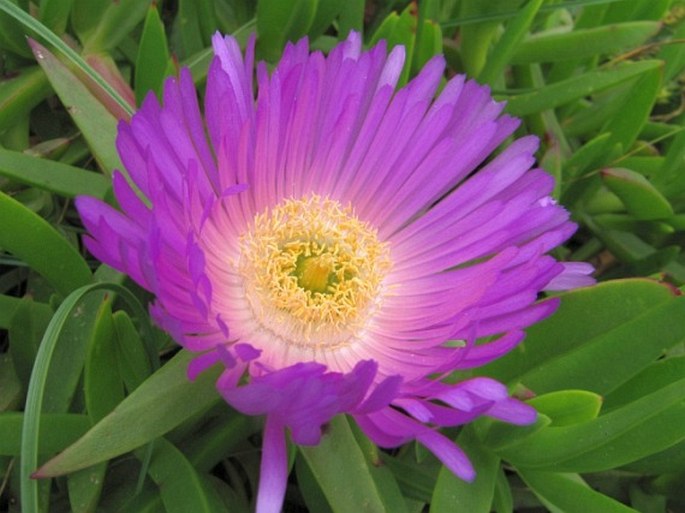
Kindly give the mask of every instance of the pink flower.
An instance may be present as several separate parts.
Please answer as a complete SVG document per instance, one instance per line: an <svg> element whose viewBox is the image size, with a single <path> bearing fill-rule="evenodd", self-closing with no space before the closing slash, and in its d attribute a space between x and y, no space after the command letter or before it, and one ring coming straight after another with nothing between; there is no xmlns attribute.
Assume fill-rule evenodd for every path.
<svg viewBox="0 0 685 513"><path fill-rule="evenodd" d="M271 75L263 62L256 65L257 99L253 95L253 40L244 58L234 38L216 35L202 118L189 72L166 82L162 107L151 94L131 121L120 125L117 145L125 167L150 204L143 203L120 173L113 178L120 212L93 198L79 198L77 205L89 233L84 242L96 257L124 272L157 296L151 314L183 347L199 354L188 371L191 378L209 366L220 362L226 369L216 386L227 402L246 415L266 415L258 512L280 511L287 479L285 429L299 444L317 444L324 424L340 412L350 414L369 437L382 447L394 447L414 439L424 444L458 476L471 481L475 472L463 452L436 428L461 425L485 415L518 425L534 422L535 410L509 396L503 385L484 377L448 384L439 381L439 376L483 365L513 349L524 337L523 329L551 314L558 304L553 300L538 303L539 292L549 286L566 288L589 283L587 264L561 264L547 254L575 231L566 211L551 200L552 177L533 166L537 140L530 136L515 141L495 157L490 156L513 132L519 121L501 113L504 104L493 102L488 89L458 75L433 99L444 72L444 58L434 57L404 89L394 90L405 59L403 47L395 47L387 56L384 43L362 52L360 36L354 32L327 55L309 51L306 39L289 46Z"/></svg>

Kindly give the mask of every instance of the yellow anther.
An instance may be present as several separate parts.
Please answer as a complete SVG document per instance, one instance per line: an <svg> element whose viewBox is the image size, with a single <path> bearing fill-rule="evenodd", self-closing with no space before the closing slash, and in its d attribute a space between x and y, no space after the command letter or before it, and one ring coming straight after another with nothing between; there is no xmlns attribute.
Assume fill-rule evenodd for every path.
<svg viewBox="0 0 685 513"><path fill-rule="evenodd" d="M343 345L360 331L369 317L378 307L383 295L383 280L391 266L388 244L379 241L375 230L366 223L358 219L350 207L344 207L337 201L312 195L298 200L288 199L273 208L255 216L252 226L240 239L240 258L236 266L242 278L245 294L261 327L291 344L304 346L333 347Z"/></svg>

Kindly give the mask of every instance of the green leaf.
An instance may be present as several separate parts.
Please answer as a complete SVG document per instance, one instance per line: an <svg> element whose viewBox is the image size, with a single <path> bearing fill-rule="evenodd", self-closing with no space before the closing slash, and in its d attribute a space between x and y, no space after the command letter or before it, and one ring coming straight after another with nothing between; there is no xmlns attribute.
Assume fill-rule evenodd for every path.
<svg viewBox="0 0 685 513"><path fill-rule="evenodd" d="M346 35L352 30L354 30L363 33L364 29L364 19L366 3L365 0L346 0L345 7L340 14L339 23L339 34Z"/></svg>
<svg viewBox="0 0 685 513"><path fill-rule="evenodd" d="M111 3L107 0L72 0L73 6L71 16L71 22L74 29L83 43L87 38L90 32L92 32L104 15L109 3Z"/></svg>
<svg viewBox="0 0 685 513"><path fill-rule="evenodd" d="M171 43L179 57L183 58L187 58L203 50L205 46L203 39L199 17L194 0L179 0L178 7L178 14L175 18L171 35Z"/></svg>
<svg viewBox="0 0 685 513"><path fill-rule="evenodd" d="M685 46L681 44L666 44L661 47L657 57L665 62L664 75L664 80L669 81L673 80L682 72L685 67ZM673 35L672 41L682 41L685 37L685 23L680 22Z"/></svg>
<svg viewBox="0 0 685 513"><path fill-rule="evenodd" d="M320 444L313 447L300 447L299 451L303 456L332 508L337 513L347 513L378 512L385 511L382 499L380 495L363 454L356 441L346 418L342 416L337 416L331 421L329 431L324 435ZM354 486L350 482L350 476L354 476Z"/></svg>
<svg viewBox="0 0 685 513"><path fill-rule="evenodd" d="M10 78L5 78L0 81L0 132L10 128L28 115L32 109L46 98L50 94L51 89L47 78L40 68L34 66L22 69Z"/></svg>
<svg viewBox="0 0 685 513"><path fill-rule="evenodd" d="M533 471L519 469L519 475L550 511L562 511L566 513L638 513L637 511L620 503L615 500L592 489L577 476Z"/></svg>
<svg viewBox="0 0 685 513"><path fill-rule="evenodd" d="M139 44L135 70L135 92L137 104L141 104L148 91L154 91L160 98L163 83L169 64L169 55L165 29L158 12L157 7L151 5L148 10Z"/></svg>
<svg viewBox="0 0 685 513"><path fill-rule="evenodd" d="M460 18L471 21L460 29L461 48L461 54L466 73L471 76L478 76L488 60L490 46L499 29L499 20L507 18L518 13L523 0L491 0L487 3L480 0L463 0L460 5ZM443 27L452 26L449 22L443 23Z"/></svg>
<svg viewBox="0 0 685 513"><path fill-rule="evenodd" d="M535 423L529 425L521 426L485 419L478 421L478 430L485 446L494 451L498 452L509 446L513 446L519 443L523 440L541 431L552 423L552 419L543 413L538 413Z"/></svg>
<svg viewBox="0 0 685 513"><path fill-rule="evenodd" d="M111 187L111 181L102 175L58 162L34 157L18 152L0 149L0 174L12 180L68 197L74 197L80 195L87 195L104 199Z"/></svg>
<svg viewBox="0 0 685 513"><path fill-rule="evenodd" d="M624 466L622 469L631 472L656 475L667 473L680 473L685 466L685 440L684 440L660 452L655 453Z"/></svg>
<svg viewBox="0 0 685 513"><path fill-rule="evenodd" d="M685 377L655 392L647 394L627 405L583 423L559 427L548 427L514 445L498 451L502 457L519 468L526 468L564 472L598 472L627 464L668 448L685 439L685 433L682 428L685 421Z"/></svg>
<svg viewBox="0 0 685 513"><path fill-rule="evenodd" d="M507 24L504 32L493 49L489 59L487 59L477 78L481 82L487 84L493 84L499 77L509 62L511 57L530 28L534 20L536 15L544 0L530 0L524 7L520 8L519 13Z"/></svg>
<svg viewBox="0 0 685 513"><path fill-rule="evenodd" d="M6 329L10 326L11 320L17 308L21 305L22 299L17 297L2 294L0 297L0 329Z"/></svg>
<svg viewBox="0 0 685 513"><path fill-rule="evenodd" d="M640 174L625 168L610 168L602 171L601 175L604 182L609 189L621 199L626 208L636 219L645 220L652 220L669 218L674 214L673 209L668 201L645 177Z"/></svg>
<svg viewBox="0 0 685 513"><path fill-rule="evenodd" d="M401 45L405 47L406 56L403 70L398 81L399 86L404 85L408 79L413 59L415 41L416 25L416 19L411 12L411 5L399 15L393 12L387 16L379 27L375 32L371 40L372 46L382 39L387 41L388 51L397 45Z"/></svg>
<svg viewBox="0 0 685 513"><path fill-rule="evenodd" d="M318 0L314 19L311 24L308 31L308 35L311 41L323 34L343 10L349 9L348 2L344 0ZM341 31L341 35L345 36L346 32Z"/></svg>
<svg viewBox="0 0 685 513"><path fill-rule="evenodd" d="M635 400L648 393L654 392L672 383L681 379L685 374L685 356L678 356L659 360L647 367L636 376L611 393L606 396L604 403L604 409L607 411L623 406Z"/></svg>
<svg viewBox="0 0 685 513"><path fill-rule="evenodd" d="M217 367L204 372L193 382L188 381L186 374L187 365L194 355L186 351L180 351L176 356L148 379L78 441L44 465L36 474L39 478L64 474L107 460L135 449L163 435L189 418L207 409L221 399L213 386L221 370Z"/></svg>
<svg viewBox="0 0 685 513"><path fill-rule="evenodd" d="M439 25L431 20L426 20L420 25L416 25L422 27L421 32L421 38L415 37L414 50L412 58L413 63L412 68L412 74L418 74L423 67L432 57L443 53L442 46L442 33Z"/></svg>
<svg viewBox="0 0 685 513"><path fill-rule="evenodd" d="M42 337L53 315L53 311L48 305L36 302L29 296L24 296L16 306L8 327L8 333L10 345L9 352L12 358L14 369L25 391L28 387L31 373Z"/></svg>
<svg viewBox="0 0 685 513"><path fill-rule="evenodd" d="M104 484L107 467L107 463L102 463L92 467L78 471L68 476L67 481L69 500L72 513L90 513L97 510Z"/></svg>
<svg viewBox="0 0 685 513"><path fill-rule="evenodd" d="M130 116L133 112L131 106L120 96L116 90L112 87L89 65L85 62L83 58L58 36L35 18L8 0L0 0L0 10L7 13L20 23L28 30L30 34L37 34L56 48L75 66L79 69L87 76L115 103L126 113ZM103 2L102 0L82 0L86 5L86 9L74 8L71 13L80 12L84 13L89 10L89 6L94 4ZM109 0L103 0L105 4L109 3ZM22 34L22 40L26 35ZM0 20L4 18L0 16Z"/></svg>
<svg viewBox="0 0 685 513"><path fill-rule="evenodd" d="M42 23L54 32L61 35L66 29L72 6L72 0L40 0L40 14L39 18Z"/></svg>
<svg viewBox="0 0 685 513"><path fill-rule="evenodd" d="M440 470L432 498L430 508L431 513L463 512L476 513L487 513L491 512L494 495L495 485L500 466L500 459L488 449L482 445L471 429L464 429L458 438L456 443L466 452L476 471L476 479L471 483L461 480L445 467Z"/></svg>
<svg viewBox="0 0 685 513"><path fill-rule="evenodd" d="M398 482L404 495L409 498L425 503L430 503L439 473L443 466L436 458L427 458L418 463L409 451L402 459L381 453L382 461L392 471Z"/></svg>
<svg viewBox="0 0 685 513"><path fill-rule="evenodd" d="M669 286L648 280L632 279L602 283L594 287L576 290L561 295L561 306L553 316L529 328L526 340L520 346L503 358L483 368L481 372L506 382L521 382L537 393L542 393L565 389L583 389L600 394L606 394L631 378L659 357L665 349L685 339L685 324L671 322L685 315L685 296L676 295Z"/></svg>
<svg viewBox="0 0 685 513"><path fill-rule="evenodd" d="M407 509L407 505L396 479L394 475L389 468L385 467L382 463L381 451L364 433L354 422L350 426L360 448L366 459L369 471L375 483L376 487L383 502L385 511L391 511L399 513L408 513Z"/></svg>
<svg viewBox="0 0 685 513"><path fill-rule="evenodd" d="M504 470L501 467L497 474L493 503L493 510L497 513L513 513L514 509L513 502L512 490Z"/></svg>
<svg viewBox="0 0 685 513"><path fill-rule="evenodd" d="M117 129L117 120L74 74L50 52L34 41L32 45L36 57L49 79L60 99L85 138L101 168L108 173L112 173L114 169L124 170L116 150L115 144Z"/></svg>
<svg viewBox="0 0 685 513"><path fill-rule="evenodd" d="M612 144L610 133L602 133L589 141L581 147L569 158L563 164L564 169L563 172L565 177L577 177L582 176L587 172L601 165L606 157Z"/></svg>
<svg viewBox="0 0 685 513"><path fill-rule="evenodd" d="M84 49L83 53L87 55L111 50L117 47L143 19L150 4L150 0L119 0L115 2L99 2L96 16L97 24L85 33L81 34ZM82 1L78 8L84 8ZM85 8L91 10L90 6ZM101 8L106 5L105 9Z"/></svg>
<svg viewBox="0 0 685 513"><path fill-rule="evenodd" d="M85 361L84 378L84 389L86 408L91 422L95 424L113 410L124 398L123 385L119 373L116 349L114 338L114 328L111 309L111 300L109 299L101 303L95 322L95 326L89 339Z"/></svg>
<svg viewBox="0 0 685 513"><path fill-rule="evenodd" d="M40 438L40 442L37 449L39 454L49 454L63 449L87 431L90 424L87 415L65 413L61 414L42 414L40 418L40 429L43 434ZM21 450L22 426L25 414L17 412L2 412L0 416L0 456L20 456Z"/></svg>
<svg viewBox="0 0 685 513"><path fill-rule="evenodd" d="M682 194L685 190L685 173L682 173L683 164L685 163L685 130L682 130L679 134L674 137L665 155L665 159L657 174L654 175L652 182L663 192L670 197L678 194ZM677 120L680 127L685 128L685 115L680 115Z"/></svg>
<svg viewBox="0 0 685 513"><path fill-rule="evenodd" d="M318 513L334 513L330 507L326 498L317 482L315 477L311 470L303 458L297 458L295 464L295 468L299 490L303 497L306 506L309 511L315 511Z"/></svg>
<svg viewBox="0 0 685 513"><path fill-rule="evenodd" d="M302 0L295 2L284 2L280 0L259 0L257 7L257 30L259 35L258 46L266 59L273 62L279 57L286 41L297 41L307 33L315 18L317 0Z"/></svg>
<svg viewBox="0 0 685 513"><path fill-rule="evenodd" d="M661 91L663 72L663 68L659 67L644 73L626 93L626 97L630 105L628 109L623 108L617 115L611 117L602 128L602 132L612 133L611 144L620 144L624 148L628 149L632 147L647 121Z"/></svg>
<svg viewBox="0 0 685 513"><path fill-rule="evenodd" d="M12 359L8 353L0 354L0 390L2 390L0 397L0 413L9 410L19 409L20 405L23 401L23 387L16 373Z"/></svg>
<svg viewBox="0 0 685 513"><path fill-rule="evenodd" d="M212 513L225 510L216 492L202 475L198 473L181 451L165 439L161 438L154 442L154 447L148 473L153 480L159 487L161 497L167 513Z"/></svg>
<svg viewBox="0 0 685 513"><path fill-rule="evenodd" d="M611 55L622 50L631 48L641 45L660 30L661 23L649 21L638 21L616 24L612 24L586 29L578 29L568 32L553 31L538 33L523 41L515 50L510 62L512 64L526 64L538 62L554 62L594 57L598 55Z"/></svg>
<svg viewBox="0 0 685 513"><path fill-rule="evenodd" d="M127 289L112 283L98 283L90 285L86 285L69 294L57 310L46 330L39 348L28 389L21 441L20 484L22 507L29 511L40 511L39 484L31 475L38 464L40 438L41 416L44 403L53 407L60 402L52 399L46 391L46 386L58 343L62 334L66 329L69 319L78 318L80 314L72 315L84 296L95 291L110 290L120 295L141 318L145 316L145 312L139 302ZM73 341L67 348L74 346ZM69 390L69 385L63 390ZM144 324L147 329L149 335L149 328Z"/></svg>
<svg viewBox="0 0 685 513"><path fill-rule="evenodd" d="M26 42L27 33L20 25L15 22L13 12L21 11L28 15L21 6L16 5L18 0L0 0L0 11L0 48L19 56L30 58L30 50Z"/></svg>
<svg viewBox="0 0 685 513"><path fill-rule="evenodd" d="M239 444L243 443L250 436L258 432L261 427L261 419L237 413L226 406L222 414L208 424L206 422L201 431L193 433L180 447L187 456L192 465L199 471L208 472L222 460L231 456Z"/></svg>
<svg viewBox="0 0 685 513"><path fill-rule="evenodd" d="M527 402L539 412L549 417L552 421L551 426L565 426L579 423L591 420L597 417L602 406L602 397L593 393L581 390L564 390L545 394L531 399Z"/></svg>
<svg viewBox="0 0 685 513"><path fill-rule="evenodd" d="M662 67L661 61L651 60L644 60L636 62L623 63L606 70L595 70L566 80L542 87L532 92L516 95L509 95L507 102L507 111L514 116L522 116L538 112L547 109L554 108L617 85L655 69Z"/></svg>
<svg viewBox="0 0 685 513"><path fill-rule="evenodd" d="M88 266L76 249L45 220L8 195L0 192L0 224L3 228L0 232L0 246L25 262L33 269L44 277L59 293L66 295L73 290L91 281L92 277Z"/></svg>
<svg viewBox="0 0 685 513"><path fill-rule="evenodd" d="M119 367L122 379L129 393L136 389L141 384L151 375L155 364L148 358L148 354L145 349L145 345L139 335L129 316L124 311L119 311L113 314L113 336L115 340L115 344L116 358L119 363Z"/></svg>

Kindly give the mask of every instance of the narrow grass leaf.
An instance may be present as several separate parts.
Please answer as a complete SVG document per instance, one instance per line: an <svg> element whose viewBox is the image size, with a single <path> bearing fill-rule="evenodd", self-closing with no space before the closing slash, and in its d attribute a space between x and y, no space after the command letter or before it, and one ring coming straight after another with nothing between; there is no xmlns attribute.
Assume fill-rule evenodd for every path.
<svg viewBox="0 0 685 513"><path fill-rule="evenodd" d="M19 477L20 485L22 506L27 511L42 511L39 499L39 483L33 477L33 473L38 465L42 410L45 402L50 404L51 400L46 401L48 376L56 350L57 344L61 337L69 320L84 296L96 291L108 290L116 292L142 319L147 315L135 296L126 289L116 284L108 283L98 283L83 286L69 294L57 310L46 330L39 348L28 388L22 429L20 473Z"/></svg>

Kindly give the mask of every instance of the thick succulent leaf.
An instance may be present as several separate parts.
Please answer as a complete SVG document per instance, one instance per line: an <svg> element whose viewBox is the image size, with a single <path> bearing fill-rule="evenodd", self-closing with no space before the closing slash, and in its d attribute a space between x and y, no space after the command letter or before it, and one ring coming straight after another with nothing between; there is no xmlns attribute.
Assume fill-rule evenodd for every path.
<svg viewBox="0 0 685 513"><path fill-rule="evenodd" d="M628 507L609 497L594 490L586 484L577 476L572 475L519 470L519 474L527 484L550 511L562 511L566 513L637 513L637 510Z"/></svg>
<svg viewBox="0 0 685 513"><path fill-rule="evenodd" d="M351 430L346 418L339 416L332 420L329 429L318 446L310 447L301 447L300 451L331 507L337 513L351 513L385 511L382 494L372 476L367 462ZM354 486L349 482L350 476L354 476Z"/></svg>
<svg viewBox="0 0 685 513"><path fill-rule="evenodd" d="M51 224L5 193L0 192L0 246L22 260L34 270L42 275L59 293L66 295L73 290L91 281L91 273L85 261L76 248L61 235Z"/></svg>
<svg viewBox="0 0 685 513"><path fill-rule="evenodd" d="M550 426L499 452L502 457L518 467L563 472L593 472L606 470L633 462L668 448L685 439L685 433L682 428L685 421L685 377L654 392L647 394L624 406L586 422L560 427Z"/></svg>
<svg viewBox="0 0 685 513"><path fill-rule="evenodd" d="M538 33L527 39L518 46L509 62L513 64L527 64L537 62L553 62L592 57L598 55L610 55L616 52L638 46L657 33L661 27L660 23L652 21L638 21L618 24L610 24L588 29L581 29L565 32L553 31Z"/></svg>
<svg viewBox="0 0 685 513"><path fill-rule="evenodd" d="M564 105L572 101L585 97L614 86L663 66L662 61L650 60L635 62L623 63L606 70L594 70L578 76L559 82L544 86L537 90L532 92L509 96L506 110L514 116L521 116Z"/></svg>
<svg viewBox="0 0 685 513"><path fill-rule="evenodd" d="M471 484L459 479L450 471L444 467L440 470L433 494L430 509L430 513L439 513L453 511L463 511L473 513L487 513L491 512L494 496L495 484L500 467L500 459L483 445L471 429L465 429L457 439L457 443L466 453L473 464L476 471L476 478Z"/></svg>
<svg viewBox="0 0 685 513"><path fill-rule="evenodd" d="M160 97L163 82L170 65L168 47L164 26L161 20L156 6L151 6L148 10L138 48L136 59L135 90L136 102L140 105L148 92L152 91Z"/></svg>
<svg viewBox="0 0 685 513"><path fill-rule="evenodd" d="M621 199L629 213L633 215L636 219L645 220L665 219L673 215L673 209L669 202L644 176L631 170L623 168L611 168L602 171L602 178L607 187Z"/></svg>
<svg viewBox="0 0 685 513"><path fill-rule="evenodd" d="M605 395L637 374L663 354L665 349L685 340L685 325L671 320L685 316L685 297L669 286L648 280L634 279L603 283L594 287L576 290L561 295L561 305L554 315L529 329L525 341L507 356L485 367L482 372L507 382L521 382L538 394L565 389L582 389Z"/></svg>
<svg viewBox="0 0 685 513"><path fill-rule="evenodd" d="M103 176L93 172L47 159L41 159L19 152L0 149L0 175L18 182L52 192L67 197L74 197L78 195L87 195L103 199L111 188L110 180Z"/></svg>

